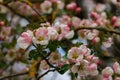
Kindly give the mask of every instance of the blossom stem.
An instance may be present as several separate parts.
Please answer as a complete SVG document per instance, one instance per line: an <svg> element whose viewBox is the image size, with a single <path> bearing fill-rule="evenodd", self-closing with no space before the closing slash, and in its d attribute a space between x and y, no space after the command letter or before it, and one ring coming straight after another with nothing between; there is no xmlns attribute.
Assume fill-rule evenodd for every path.
<svg viewBox="0 0 120 80"><path fill-rule="evenodd" d="M55 66L52 65L48 60L49 59L45 59L47 58L43 55L42 54L40 50L39 48L38 50L38 47L36 45L32 44L37 50L39 53L40 51L40 56L46 61L49 66L56 69L57 70L59 70L59 68Z"/></svg>
<svg viewBox="0 0 120 80"><path fill-rule="evenodd" d="M10 11L19 16L22 18L26 19L29 23L30 22L32 21L27 17L21 14L8 5L9 4L4 3L0 3L0 5L2 5L9 9Z"/></svg>
<svg viewBox="0 0 120 80"><path fill-rule="evenodd" d="M108 33L120 35L120 32L118 31L105 29L106 28L97 28L85 27L81 27L77 29L74 31L84 30L82 29L91 30L95 30L93 29L104 32L106 33L107 31Z"/></svg>
<svg viewBox="0 0 120 80"><path fill-rule="evenodd" d="M7 79L18 76L26 75L30 72L23 72L25 73L20 73L16 74L3 77L0 78L0 80L3 80L9 78Z"/></svg>
<svg viewBox="0 0 120 80"><path fill-rule="evenodd" d="M53 72L57 70L55 69L51 70L49 70L38 77L37 80L38 80L50 72Z"/></svg>

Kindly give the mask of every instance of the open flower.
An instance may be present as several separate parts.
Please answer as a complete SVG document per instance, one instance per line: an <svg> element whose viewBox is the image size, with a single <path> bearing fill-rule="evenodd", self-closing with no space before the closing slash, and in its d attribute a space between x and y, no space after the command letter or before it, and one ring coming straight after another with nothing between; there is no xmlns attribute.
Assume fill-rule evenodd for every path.
<svg viewBox="0 0 120 80"><path fill-rule="evenodd" d="M73 25L75 29L79 27L80 25L80 19L77 17L72 17L72 25Z"/></svg>
<svg viewBox="0 0 120 80"><path fill-rule="evenodd" d="M51 2L47 0L48 1L44 1L40 6L42 13L51 13L52 11L52 3Z"/></svg>
<svg viewBox="0 0 120 80"><path fill-rule="evenodd" d="M64 38L69 39L73 38L74 35L74 31L73 30L69 30L71 29L67 26L69 25L58 23L60 22L56 22L54 26L55 26L56 29L59 34L59 36L58 40L60 40Z"/></svg>
<svg viewBox="0 0 120 80"><path fill-rule="evenodd" d="M112 38L110 37L105 41L107 42L103 42L103 45L107 48L111 46L112 44Z"/></svg>
<svg viewBox="0 0 120 80"><path fill-rule="evenodd" d="M89 62L87 60L83 60L79 62L72 66L71 71L74 73L78 73L79 76L85 76L89 75L88 66L89 66Z"/></svg>
<svg viewBox="0 0 120 80"><path fill-rule="evenodd" d="M42 60L41 63L40 68L41 66L41 69L45 70L49 68L49 66L45 60Z"/></svg>
<svg viewBox="0 0 120 80"><path fill-rule="evenodd" d="M114 72L112 68L110 67L106 67L106 68L102 70L102 74L104 78L109 78L109 76L112 76Z"/></svg>
<svg viewBox="0 0 120 80"><path fill-rule="evenodd" d="M56 52L51 53L49 61L54 64L58 64L59 63L61 59L61 55L56 51Z"/></svg>
<svg viewBox="0 0 120 80"><path fill-rule="evenodd" d="M27 32L23 32L19 38L17 40L18 46L21 48L25 49L32 43L32 39L33 35L32 31L28 30Z"/></svg>
<svg viewBox="0 0 120 80"><path fill-rule="evenodd" d="M56 40L58 38L58 34L57 30L53 27L49 27L47 28L48 30L48 35L50 38L50 40Z"/></svg>
<svg viewBox="0 0 120 80"><path fill-rule="evenodd" d="M91 50L90 49L85 46L87 45L82 45L80 46L79 47L79 48L81 52L84 56L89 56L91 52Z"/></svg>
<svg viewBox="0 0 120 80"><path fill-rule="evenodd" d="M37 31L36 29L34 33L35 33L33 38L33 42L37 44L46 45L47 45L50 39L48 35L48 29L45 27L42 27L38 28Z"/></svg>
<svg viewBox="0 0 120 80"><path fill-rule="evenodd" d="M72 62L77 62L82 60L83 58L83 54L81 53L81 49L80 49L77 47L72 47L68 52L67 56L71 63Z"/></svg>

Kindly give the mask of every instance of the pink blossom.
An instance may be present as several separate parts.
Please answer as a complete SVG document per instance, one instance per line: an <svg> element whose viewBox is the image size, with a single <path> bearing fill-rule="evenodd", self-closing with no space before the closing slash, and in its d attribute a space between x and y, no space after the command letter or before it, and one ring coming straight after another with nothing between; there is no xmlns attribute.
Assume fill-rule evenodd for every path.
<svg viewBox="0 0 120 80"><path fill-rule="evenodd" d="M74 10L78 13L80 13L81 9L82 8L78 7Z"/></svg>
<svg viewBox="0 0 120 80"><path fill-rule="evenodd" d="M51 53L49 61L54 64L58 64L59 63L61 59L61 55L56 51L57 52L53 52Z"/></svg>
<svg viewBox="0 0 120 80"><path fill-rule="evenodd" d="M118 62L115 62L113 65L114 72L117 74L120 74L120 66Z"/></svg>
<svg viewBox="0 0 120 80"><path fill-rule="evenodd" d="M107 48L111 46L112 44L112 38L110 37L105 41L107 42L103 42L103 45Z"/></svg>
<svg viewBox="0 0 120 80"><path fill-rule="evenodd" d="M2 21L0 21L0 27L4 25L4 22Z"/></svg>
<svg viewBox="0 0 120 80"><path fill-rule="evenodd" d="M44 1L40 6L42 14L43 13L51 13L52 11L52 3L49 1Z"/></svg>
<svg viewBox="0 0 120 80"><path fill-rule="evenodd" d="M32 39L33 35L32 31L28 30L27 32L23 32L19 38L18 38L17 42L20 48L26 49L32 42Z"/></svg>
<svg viewBox="0 0 120 80"><path fill-rule="evenodd" d="M35 31L35 36L33 38L33 42L37 44L46 45L47 45L50 39L50 37L48 35L48 29L45 27L41 27L36 30Z"/></svg>
<svg viewBox="0 0 120 80"><path fill-rule="evenodd" d="M90 49L85 46L87 45L80 45L79 48L81 52L85 57L90 55L91 51Z"/></svg>
<svg viewBox="0 0 120 80"><path fill-rule="evenodd" d="M117 17L115 15L114 17L113 15L112 20L113 23L117 21Z"/></svg>
<svg viewBox="0 0 120 80"><path fill-rule="evenodd" d="M45 70L49 68L49 66L45 60L42 60L41 63L40 68L41 66L41 69Z"/></svg>
<svg viewBox="0 0 120 80"><path fill-rule="evenodd" d="M74 2L71 3L66 6L66 8L69 10L74 10L77 6L78 5Z"/></svg>
<svg viewBox="0 0 120 80"><path fill-rule="evenodd" d="M57 30L53 27L49 27L47 28L48 30L48 36L50 39L51 40L56 40L58 37L59 36Z"/></svg>
<svg viewBox="0 0 120 80"><path fill-rule="evenodd" d="M113 80L120 80L120 77L117 77Z"/></svg>
<svg viewBox="0 0 120 80"><path fill-rule="evenodd" d="M83 54L82 54L80 49L77 47L72 47L68 52L67 56L68 58L71 62L75 62L79 61L83 59Z"/></svg>
<svg viewBox="0 0 120 80"><path fill-rule="evenodd" d="M65 5L62 1L57 1L57 8L59 9L63 9Z"/></svg>
<svg viewBox="0 0 120 80"><path fill-rule="evenodd" d="M98 12L101 12L105 10L106 6L103 4L97 4L95 8Z"/></svg>
<svg viewBox="0 0 120 80"><path fill-rule="evenodd" d="M80 25L80 19L77 17L72 17L72 25L73 25L75 29L79 27Z"/></svg>
<svg viewBox="0 0 120 80"><path fill-rule="evenodd" d="M112 68L110 67L106 67L106 68L102 70L102 73L103 77L108 78L110 77L108 76L112 76L114 72Z"/></svg>

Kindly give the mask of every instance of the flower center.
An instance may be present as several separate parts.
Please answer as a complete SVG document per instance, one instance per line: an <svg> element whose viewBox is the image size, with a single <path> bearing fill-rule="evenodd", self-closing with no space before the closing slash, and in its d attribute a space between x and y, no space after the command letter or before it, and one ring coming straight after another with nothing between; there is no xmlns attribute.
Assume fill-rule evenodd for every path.
<svg viewBox="0 0 120 80"><path fill-rule="evenodd" d="M77 53L73 53L72 55L72 59L73 58L77 59L78 58L78 54Z"/></svg>

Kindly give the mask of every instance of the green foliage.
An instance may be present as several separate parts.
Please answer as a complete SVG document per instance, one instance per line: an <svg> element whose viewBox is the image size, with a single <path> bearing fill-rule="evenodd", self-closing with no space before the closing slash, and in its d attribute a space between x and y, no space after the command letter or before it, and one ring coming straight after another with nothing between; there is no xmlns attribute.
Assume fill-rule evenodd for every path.
<svg viewBox="0 0 120 80"><path fill-rule="evenodd" d="M66 64L62 66L59 72L61 74L63 74L69 69L70 65L71 64Z"/></svg>
<svg viewBox="0 0 120 80"><path fill-rule="evenodd" d="M4 21L6 18L6 14L0 13L0 21Z"/></svg>
<svg viewBox="0 0 120 80"><path fill-rule="evenodd" d="M28 24L26 27L31 30L33 30L40 27L40 23L30 23L32 24Z"/></svg>
<svg viewBox="0 0 120 80"><path fill-rule="evenodd" d="M0 62L0 68L6 68L7 66L8 65L4 62Z"/></svg>
<svg viewBox="0 0 120 80"><path fill-rule="evenodd" d="M49 48L51 52L57 51L56 50L58 47L60 42L58 41L50 41L47 47Z"/></svg>
<svg viewBox="0 0 120 80"><path fill-rule="evenodd" d="M37 60L39 56L39 54L35 48L33 51L32 49L29 53L29 59L33 59Z"/></svg>

